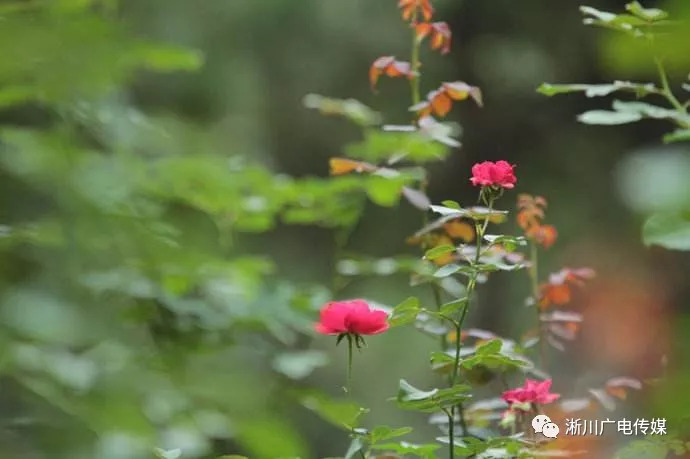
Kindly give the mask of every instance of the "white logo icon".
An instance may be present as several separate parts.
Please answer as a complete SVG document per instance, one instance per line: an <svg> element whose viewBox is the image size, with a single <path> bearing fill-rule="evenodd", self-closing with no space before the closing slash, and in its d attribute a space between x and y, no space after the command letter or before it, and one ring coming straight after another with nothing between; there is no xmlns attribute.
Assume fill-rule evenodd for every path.
<svg viewBox="0 0 690 459"><path fill-rule="evenodd" d="M531 423L535 433L542 433L545 437L552 438L556 438L559 433L559 427L555 423L551 422L550 418L545 415L541 414L534 417Z"/></svg>
<svg viewBox="0 0 690 459"><path fill-rule="evenodd" d="M549 422L549 423L544 424L542 431L543 435L549 438L556 439L559 433L559 426L554 423Z"/></svg>
<svg viewBox="0 0 690 459"><path fill-rule="evenodd" d="M531 423L535 433L542 433L543 426L548 423L552 423L549 417L545 415L541 414L534 417Z"/></svg>

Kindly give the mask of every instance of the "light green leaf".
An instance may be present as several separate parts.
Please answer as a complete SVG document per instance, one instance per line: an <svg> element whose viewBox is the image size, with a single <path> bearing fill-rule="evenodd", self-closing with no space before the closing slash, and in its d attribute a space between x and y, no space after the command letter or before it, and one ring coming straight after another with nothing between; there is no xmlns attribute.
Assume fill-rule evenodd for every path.
<svg viewBox="0 0 690 459"><path fill-rule="evenodd" d="M443 159L449 154L450 150L444 145L433 141L419 132L390 132L372 129L366 132L364 140L358 143L349 145L345 148L345 155L352 158L373 162L387 161L391 159L408 161L419 163Z"/></svg>
<svg viewBox="0 0 690 459"><path fill-rule="evenodd" d="M678 129L670 133L664 135L663 140L665 143L669 143L685 141L690 141L690 129Z"/></svg>
<svg viewBox="0 0 690 459"><path fill-rule="evenodd" d="M467 304L467 298L462 298L457 300L443 304L440 309L439 312L444 315L449 316L453 314Z"/></svg>
<svg viewBox="0 0 690 459"><path fill-rule="evenodd" d="M300 398L301 404L306 408L314 412L327 421L339 427L349 431L357 427L360 417L369 410L363 408L356 404L348 401L333 399L325 395L313 391L307 393Z"/></svg>
<svg viewBox="0 0 690 459"><path fill-rule="evenodd" d="M388 321L390 326L394 327L404 325L414 321L421 310L419 300L413 296L405 300L394 308L392 313Z"/></svg>
<svg viewBox="0 0 690 459"><path fill-rule="evenodd" d="M405 435L411 432L413 429L410 427L393 428L388 426L377 426L369 432L369 440L371 444L375 444L385 440Z"/></svg>
<svg viewBox="0 0 690 459"><path fill-rule="evenodd" d="M328 359L325 353L314 350L308 350L304 351L286 352L276 356L273 362L273 368L277 371L292 379L297 380L302 379L308 376L317 368L324 366L328 363Z"/></svg>
<svg viewBox="0 0 690 459"><path fill-rule="evenodd" d="M638 17L646 21L654 22L662 20L667 18L668 14L667 12L657 8L645 8L638 2L633 0L633 2L626 4L626 10Z"/></svg>
<svg viewBox="0 0 690 459"><path fill-rule="evenodd" d="M385 451L391 451L399 455L411 455L425 459L435 459L436 455L433 453L441 447L439 444L414 444L406 442L400 442L398 443L389 443L372 446L373 449Z"/></svg>
<svg viewBox="0 0 690 459"><path fill-rule="evenodd" d="M438 278L442 278L450 276L462 270L464 268L459 265L450 263L438 269L433 275L434 277Z"/></svg>
<svg viewBox="0 0 690 459"><path fill-rule="evenodd" d="M617 91L630 91L635 93L639 98L651 93L658 93L660 90L650 83L638 83L623 81L616 81L611 84L554 84L544 83L538 87L537 92L548 96L576 92L584 92L587 97L596 97L605 96Z"/></svg>
<svg viewBox="0 0 690 459"><path fill-rule="evenodd" d="M626 102L617 100L613 102L613 109L619 112L628 112L637 113L645 117L659 119L671 119L686 123L690 123L690 116L675 110L657 106L642 102Z"/></svg>
<svg viewBox="0 0 690 459"><path fill-rule="evenodd" d="M416 388L404 380L400 380L399 390L397 397L398 404L401 408L425 412L435 412L463 401L470 397L467 393L471 388L466 385L456 385L450 388L438 389L433 389L429 391L424 391Z"/></svg>
<svg viewBox="0 0 690 459"><path fill-rule="evenodd" d="M605 125L614 125L625 124L638 121L643 118L641 114L634 112L623 112L600 110L592 110L581 114L577 117L579 121L586 124Z"/></svg>
<svg viewBox="0 0 690 459"><path fill-rule="evenodd" d="M429 260L433 260L438 258L449 253L454 252L456 248L451 245L440 245L427 250L425 254L425 258Z"/></svg>
<svg viewBox="0 0 690 459"><path fill-rule="evenodd" d="M668 249L690 251L690 212L680 212L678 213L662 213L653 215L647 219L643 227L643 240L646 245L658 245Z"/></svg>

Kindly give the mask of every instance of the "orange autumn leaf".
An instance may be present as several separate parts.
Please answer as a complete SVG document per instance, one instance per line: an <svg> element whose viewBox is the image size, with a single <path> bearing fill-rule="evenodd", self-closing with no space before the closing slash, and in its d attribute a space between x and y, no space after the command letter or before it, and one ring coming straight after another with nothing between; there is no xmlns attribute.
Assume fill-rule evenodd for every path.
<svg viewBox="0 0 690 459"><path fill-rule="evenodd" d="M557 238L557 231L555 227L551 225L539 225L535 226L526 232L526 236L531 239L532 239L546 249L550 248L555 242Z"/></svg>
<svg viewBox="0 0 690 459"><path fill-rule="evenodd" d="M451 110L453 101L461 101L470 97L480 106L482 106L482 98L480 89L458 81L459 82L444 83L437 89L428 93L426 100L412 106L409 110L417 112L420 118L434 114L440 117L444 116Z"/></svg>
<svg viewBox="0 0 690 459"><path fill-rule="evenodd" d="M442 54L447 54L450 50L452 35L450 28L446 22L437 22L431 23L427 22L423 22L415 25L415 32L418 40L422 40L430 35L431 39L430 43L432 50L440 49Z"/></svg>
<svg viewBox="0 0 690 459"><path fill-rule="evenodd" d="M607 381L605 385L605 389L607 393L622 400L626 399L630 389L638 390L642 389L642 384L638 379L627 377L616 377L618 378L613 378Z"/></svg>
<svg viewBox="0 0 690 459"><path fill-rule="evenodd" d="M528 194L519 194L517 202L517 206L519 210L517 217L518 225L527 232L531 230L532 227L541 225L541 221L544 217L544 212L547 206L546 200L541 196L534 197Z"/></svg>
<svg viewBox="0 0 690 459"><path fill-rule="evenodd" d="M540 294L539 305L543 310L553 304L558 305L564 305L571 301L571 286L582 286L585 280L592 279L595 275L594 269L586 268L578 268L574 269L568 268L563 269L549 276L549 282L540 286Z"/></svg>
<svg viewBox="0 0 690 459"><path fill-rule="evenodd" d="M338 158L334 157L329 159L330 174L334 176L347 174L351 172L370 172L376 169L376 167L368 163L342 158Z"/></svg>
<svg viewBox="0 0 690 459"><path fill-rule="evenodd" d="M470 97L475 101L477 105L481 107L483 104L482 94L479 88L460 81L448 82L442 84L442 88L451 99L461 101Z"/></svg>
<svg viewBox="0 0 690 459"><path fill-rule="evenodd" d="M445 223L443 227L447 234L452 238L456 239L460 239L467 243L473 241L475 236L473 227L469 224L461 221L450 221L452 222Z"/></svg>
<svg viewBox="0 0 690 459"><path fill-rule="evenodd" d="M543 309L553 304L558 305L563 305L568 303L571 298L571 294L570 287L565 284L546 284L541 286L541 296L540 305Z"/></svg>
<svg viewBox="0 0 690 459"><path fill-rule="evenodd" d="M421 13L427 23L432 17L434 10L429 0L399 0L398 6L402 11L402 16L405 21L416 20L417 13Z"/></svg>
<svg viewBox="0 0 690 459"><path fill-rule="evenodd" d="M407 62L401 61L397 61L394 56L383 56L376 59L372 64L369 71L369 77L372 88L375 88L377 81L382 74L393 78L403 76L410 78L414 75L413 74L410 64Z"/></svg>
<svg viewBox="0 0 690 459"><path fill-rule="evenodd" d="M441 117L445 116L451 109L452 105L452 100L442 91L433 91L433 93L429 95L429 99L431 106L432 111Z"/></svg>
<svg viewBox="0 0 690 459"><path fill-rule="evenodd" d="M517 206L519 210L517 217L517 224L524 230L527 237L546 249L550 248L555 242L557 238L557 229L552 225L543 225L542 221L545 215L545 210L547 206L547 202L543 197L539 196L534 197L528 194L520 194L518 198Z"/></svg>

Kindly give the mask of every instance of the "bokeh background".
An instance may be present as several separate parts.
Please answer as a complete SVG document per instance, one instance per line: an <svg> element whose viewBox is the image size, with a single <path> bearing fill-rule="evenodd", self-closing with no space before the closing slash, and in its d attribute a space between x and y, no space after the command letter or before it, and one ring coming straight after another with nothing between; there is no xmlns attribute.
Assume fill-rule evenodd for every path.
<svg viewBox="0 0 690 459"><path fill-rule="evenodd" d="M181 449L185 457L211 457L232 453L261 458L343 456L351 439L299 403L310 391L341 397L346 349L310 331L319 306L330 298L363 297L390 307L413 295L431 301L426 289L410 287L407 273L353 277L345 284L337 282L336 259L344 254L379 258L420 253L405 240L422 226L422 214L404 201L386 208L369 202L348 183L341 190L328 186L328 160L362 137L361 129L340 118L326 117L302 105L305 94L358 99L395 125L409 122L409 88L405 81L382 79L375 94L366 79L370 63L381 54L408 59L410 34L392 0L208 0L60 1L42 3L17 1L0 3L0 94L2 133L0 172L0 330L0 458L154 458L153 448ZM472 163L503 158L517 165L518 188L501 202L512 211L517 192L543 195L549 200L548 222L558 227L559 241L541 260L543 275L565 266L594 268L598 274L571 305L586 316L579 338L564 351L550 350L555 391L576 398L616 375L644 380L645 390L632 392L610 417L666 417L676 430L688 408L690 261L687 253L643 245L640 232L645 216L657 210L688 206L688 144L663 146L664 120L610 127L579 125L575 114L609 105L611 98L589 99L578 93L549 98L535 92L542 82L602 83L616 79L657 81L653 65L640 59L608 31L584 27L577 3L437 0L437 17L448 22L454 33L452 50L446 57L422 47L424 93L443 81L462 80L482 88L485 107L457 103L450 118L461 126L461 146L443 161L428 164L430 200L475 203L477 194L468 181ZM428 370L428 354L438 343L407 328L369 339L369 348L355 356L355 399L370 410L365 425L414 426L410 441L427 441L438 434L422 415L400 411L391 400L402 377L421 387L433 387L439 379ZM497 274L479 291L481 306L470 313L469 324L506 336L519 337L530 325L523 303L529 292L527 274ZM667 62L671 79L677 89L690 69L686 41ZM614 438L590 457L609 457L626 439ZM687 18L688 3L681 1L657 3ZM592 0L594 8L620 11L626 2ZM501 386L491 383L479 393L497 395ZM345 241L337 227L345 224L352 230ZM511 219L504 231L519 231Z"/></svg>

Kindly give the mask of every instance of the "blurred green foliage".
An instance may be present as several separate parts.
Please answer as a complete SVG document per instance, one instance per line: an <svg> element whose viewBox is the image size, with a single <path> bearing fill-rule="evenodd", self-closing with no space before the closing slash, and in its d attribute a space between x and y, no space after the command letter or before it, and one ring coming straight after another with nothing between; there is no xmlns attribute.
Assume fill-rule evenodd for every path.
<svg viewBox="0 0 690 459"><path fill-rule="evenodd" d="M350 177L328 181L315 179L295 180L272 172L237 155L217 151L204 142L205 134L191 122L143 113L130 103L123 90L137 71L196 71L204 60L199 52L135 37L112 17L118 13L116 3L92 1L60 1L43 3L14 3L1 8L0 44L4 57L0 66L0 101L11 119L21 120L24 110L40 113L39 122L6 123L1 132L0 162L3 186L1 299L3 400L3 457L137 458L154 456L154 447L182 451L185 457L198 457L236 448L258 457L309 456L308 447L281 412L282 388L262 374L277 372L297 381L327 361L318 351L282 353L278 350L297 344L297 332L309 330L313 312L329 295L323 288L290 283L277 278L270 255L246 253L236 242L239 233L268 231L279 221L335 227L353 224L362 206L361 191L366 189L381 202L394 202L400 190L382 178L375 182Z"/></svg>

